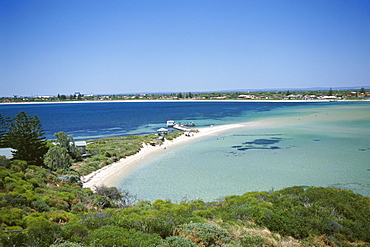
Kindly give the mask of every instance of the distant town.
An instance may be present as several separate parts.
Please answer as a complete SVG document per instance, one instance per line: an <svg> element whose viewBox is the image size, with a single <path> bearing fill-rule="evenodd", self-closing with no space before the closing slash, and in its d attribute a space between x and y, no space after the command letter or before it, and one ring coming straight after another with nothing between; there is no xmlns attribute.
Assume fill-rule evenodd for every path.
<svg viewBox="0 0 370 247"><path fill-rule="evenodd" d="M204 92L196 93L192 92L182 93L153 93L131 94L111 94L103 95L85 94L78 92L68 95L61 94L55 95L22 96L16 95L12 97L0 97L0 103L25 102L61 102L84 101L102 101L125 100L357 100L370 99L370 92L364 88L348 90L334 90L331 88L327 90L290 91L292 90L280 91L261 91L231 92Z"/></svg>

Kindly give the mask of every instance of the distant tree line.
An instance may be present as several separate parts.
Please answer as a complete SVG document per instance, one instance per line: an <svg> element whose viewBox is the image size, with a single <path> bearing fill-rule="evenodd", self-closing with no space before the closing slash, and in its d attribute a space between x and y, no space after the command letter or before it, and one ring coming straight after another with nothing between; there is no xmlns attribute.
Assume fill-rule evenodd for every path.
<svg viewBox="0 0 370 247"><path fill-rule="evenodd" d="M335 90L331 88L327 90L311 90L301 91L297 90L295 91L291 90L281 91L238 91L240 92L232 91L228 92L224 91L220 92L185 92L148 94L124 94L102 95L93 95L95 96L78 94L64 95L59 94L56 96L46 98L28 97L11 97L13 98L6 97L0 98L0 102L26 102L39 101L41 102L48 101L52 102L57 101L73 101L96 100L171 100L178 99L176 100L187 99L205 100L214 99L238 99L238 96L243 95L250 95L258 99L276 99L274 100L285 99L290 95L316 95L317 97L322 96L335 96L343 98L354 99L362 98L365 96L369 96L365 88L346 90Z"/></svg>

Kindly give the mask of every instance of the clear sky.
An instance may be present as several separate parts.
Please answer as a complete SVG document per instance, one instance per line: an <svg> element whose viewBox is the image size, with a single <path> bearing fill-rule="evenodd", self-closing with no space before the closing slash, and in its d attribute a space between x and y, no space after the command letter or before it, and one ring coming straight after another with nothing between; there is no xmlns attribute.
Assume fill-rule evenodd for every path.
<svg viewBox="0 0 370 247"><path fill-rule="evenodd" d="M370 1L342 0L288 0L223 0L182 0L155 1L117 0L98 1L92 0L0 0L0 96L73 94L75 92L99 94L111 94L147 92L190 92L247 89L328 87L357 86L370 85Z"/></svg>

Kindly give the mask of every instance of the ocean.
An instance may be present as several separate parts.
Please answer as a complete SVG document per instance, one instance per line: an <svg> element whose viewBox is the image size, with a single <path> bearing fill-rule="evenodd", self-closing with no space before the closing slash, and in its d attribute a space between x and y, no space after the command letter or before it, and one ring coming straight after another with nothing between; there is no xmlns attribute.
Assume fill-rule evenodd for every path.
<svg viewBox="0 0 370 247"><path fill-rule="evenodd" d="M208 102L116 102L60 104L24 104L0 105L0 110L3 116L15 116L21 109L28 114L38 114L48 139L53 139L53 134L63 130L77 140L114 136L152 133L161 127L165 127L166 121L171 119L177 122L194 122L197 127L255 121L267 124L260 127L236 129L194 141L188 144L174 148L145 160L131 173L124 177L118 182L117 187L128 191L143 200L169 199L174 201L202 199L206 201L214 201L227 195L242 194L246 192L276 190L292 186L330 186L350 190L370 197L370 102L230 102L226 101Z"/></svg>
<svg viewBox="0 0 370 247"><path fill-rule="evenodd" d="M175 101L167 102L156 101L150 102L128 102L65 103L27 104L0 104L0 111L4 117L6 116L13 117L21 111L25 111L29 115L37 114L41 121L46 134L45 135L47 139L54 139L54 133L63 131L74 137L75 140L82 140L113 136L136 135L151 133L156 132L157 128L166 127L166 121L171 119L177 122L196 122L196 127L203 127L211 125L216 125L249 121L254 119L288 113L284 111L274 111L274 109L280 109L288 107L303 107L324 105L328 103L301 103L289 102L285 103L253 102L202 101L184 102Z"/></svg>

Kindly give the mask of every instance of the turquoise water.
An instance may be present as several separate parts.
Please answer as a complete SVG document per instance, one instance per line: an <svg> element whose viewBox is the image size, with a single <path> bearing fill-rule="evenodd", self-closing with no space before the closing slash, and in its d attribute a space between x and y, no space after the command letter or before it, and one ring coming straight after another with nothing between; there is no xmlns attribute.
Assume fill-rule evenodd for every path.
<svg viewBox="0 0 370 247"><path fill-rule="evenodd" d="M196 141L191 144L169 149L161 154L143 161L133 173L123 178L117 185L144 200L167 199L178 201L185 197L192 199L200 198L209 201L226 195L241 194L249 191L277 189L296 185L311 186L335 186L340 188L351 189L358 193L370 196L370 102L272 102L240 101L236 102L224 101L154 102L112 102L69 104L0 104L0 111L3 116L13 117L22 110L39 116L48 139L54 139L53 134L62 131L73 136L76 140L112 136L153 133L160 127L164 127L167 120L171 119L181 122L195 122L197 127L256 121L272 123L271 125L257 128L244 128L223 133Z"/></svg>
<svg viewBox="0 0 370 247"><path fill-rule="evenodd" d="M169 149L162 153L143 161L131 174L125 177L119 182L118 187L126 190L144 200L168 199L179 202L183 199L202 199L206 201L213 201L227 195L241 194L251 191L265 191L293 186L331 186L351 190L370 197L370 103L361 104L337 104L311 107L285 108L274 109L273 119L263 115L258 119L263 122L270 122L268 126L252 128L242 128L201 139L179 147Z"/></svg>

